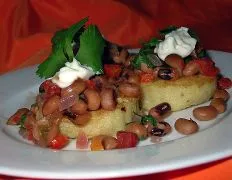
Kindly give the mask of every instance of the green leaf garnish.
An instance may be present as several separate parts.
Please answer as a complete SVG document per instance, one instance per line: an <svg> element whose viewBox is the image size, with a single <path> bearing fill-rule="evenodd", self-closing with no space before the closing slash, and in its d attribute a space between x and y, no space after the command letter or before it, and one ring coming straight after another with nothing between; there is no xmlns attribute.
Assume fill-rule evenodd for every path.
<svg viewBox="0 0 232 180"><path fill-rule="evenodd" d="M168 27L159 31L160 34L164 36L167 34L171 33L173 31L179 29L175 26L168 26Z"/></svg>
<svg viewBox="0 0 232 180"><path fill-rule="evenodd" d="M204 48L203 51L202 49L198 55L197 54L198 58L210 57L209 56L206 50Z"/></svg>
<svg viewBox="0 0 232 180"><path fill-rule="evenodd" d="M80 39L80 47L76 57L81 64L84 65L91 67L93 69L95 73L99 74L103 73L102 61L102 57L104 50L105 45L105 41L102 36L97 27L98 26L93 25L89 25L87 29L81 34Z"/></svg>
<svg viewBox="0 0 232 180"><path fill-rule="evenodd" d="M146 57L148 56L144 53L139 53L134 59L132 62L132 64L136 69L140 69L142 63L147 64L147 66L152 68L153 67L155 66L149 61L150 60Z"/></svg>
<svg viewBox="0 0 232 180"><path fill-rule="evenodd" d="M184 63L186 64L194 59L193 58L191 55L188 56L184 58Z"/></svg>
<svg viewBox="0 0 232 180"><path fill-rule="evenodd" d="M134 113L134 114L140 117L141 117L141 124L145 125L146 124L149 122L154 126L157 126L157 121L153 116L149 115L143 115L145 116L140 115L135 112Z"/></svg>
<svg viewBox="0 0 232 180"><path fill-rule="evenodd" d="M146 116L142 116L141 121L141 122L143 125L149 122L154 126L157 126L157 121L153 116L149 115L144 115Z"/></svg>
<svg viewBox="0 0 232 180"><path fill-rule="evenodd" d="M26 116L27 118L26 114L23 114L21 117L19 122L20 128L25 128L24 124L26 120Z"/></svg>
<svg viewBox="0 0 232 180"><path fill-rule="evenodd" d="M48 58L42 63L38 66L36 73L39 77L43 78L48 78L54 75L60 68L64 66L65 62L72 60L74 56L72 48L72 41L75 35L85 24L88 20L88 17L83 19L77 23L71 26L70 28L61 30L55 33L55 34L51 41L52 43L52 51Z"/></svg>
<svg viewBox="0 0 232 180"><path fill-rule="evenodd" d="M148 67L152 68L154 67L153 63L149 60L148 55L150 54L154 54L154 49L156 46L160 41L159 39L153 38L151 40L145 43L143 43L143 45L138 54L134 59L132 62L133 67L137 68L135 69L140 69L141 65L141 63L143 63L147 65Z"/></svg>

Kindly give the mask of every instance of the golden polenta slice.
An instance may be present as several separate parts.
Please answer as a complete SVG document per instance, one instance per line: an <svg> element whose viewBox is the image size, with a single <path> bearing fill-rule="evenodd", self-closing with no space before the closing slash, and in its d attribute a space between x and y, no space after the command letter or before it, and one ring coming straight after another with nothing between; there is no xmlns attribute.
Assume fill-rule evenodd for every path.
<svg viewBox="0 0 232 180"><path fill-rule="evenodd" d="M141 86L143 96L141 104L142 104L142 109L146 111L159 104L165 102L170 103L172 111L176 111L184 109L194 105L197 105L208 101L213 95L216 89L216 78L213 78L200 75L185 77L175 80L158 80L151 83L143 84Z"/></svg>
<svg viewBox="0 0 232 180"><path fill-rule="evenodd" d="M59 128L61 133L69 137L70 138L76 138L80 130L84 131L88 138L91 138L98 135L105 135L114 136L118 132L116 131L124 130L126 124L132 121L132 118L134 114L134 112L138 112L139 109L138 104L138 99L134 98L118 98L117 101L118 103L116 109L113 111L109 111L101 109L96 111L91 111L91 115L92 115L90 120L87 124L82 127L83 126L78 126L74 124L67 118L63 118L61 123L60 124Z"/></svg>

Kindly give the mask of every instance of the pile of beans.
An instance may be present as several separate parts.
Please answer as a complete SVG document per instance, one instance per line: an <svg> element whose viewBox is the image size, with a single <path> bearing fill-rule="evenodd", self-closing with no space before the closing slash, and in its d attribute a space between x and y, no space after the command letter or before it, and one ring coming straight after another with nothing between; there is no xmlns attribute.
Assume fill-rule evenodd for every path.
<svg viewBox="0 0 232 180"><path fill-rule="evenodd" d="M146 63L141 63L140 69L135 69L130 65L134 57L129 55L126 49L115 48L110 49L111 60L121 68L118 77L109 77L106 74L94 77L88 81L78 79L69 86L62 89L53 84L51 89L52 95L46 96L41 86L40 89L41 93L37 96L36 105L32 106L30 110L25 108L20 109L13 115L9 119L7 123L13 125L18 125L15 119L18 119L25 115L28 121L27 125L22 134L28 137L28 133L31 129L35 144L45 147L59 132L59 123L64 116L69 118L75 124L79 126L83 126L87 124L91 118L91 111L102 109L109 111L113 111L117 106L117 97L141 98L141 94L140 85L143 73L146 75L149 74L153 77L148 79L147 83L157 79L168 80L175 80L183 76L191 76L204 73L200 67L200 65L193 61L185 63L183 58L175 54L172 54L166 57L165 62L161 62L154 68L150 68ZM171 114L171 108L169 104L165 102L150 109L147 115L150 118L141 119L141 121L135 121L126 125L125 132L130 133L130 138L134 139L134 146L136 143L136 138L142 140L151 137L151 141L156 142L162 137L168 134L172 131L171 125L163 120ZM226 108L226 103L229 98L229 93L223 89L217 89L209 106L196 107L193 111L193 117L200 121L208 121L216 118L218 114L225 112ZM180 133L186 135L196 133L199 129L198 123L190 119L178 118L175 123L174 128ZM115 149L119 147L119 141L115 137L105 136L102 140L102 144L105 150ZM89 81L94 84L94 87L88 85ZM217 70L213 63L211 66ZM148 120L151 118L155 119L152 121ZM208 63L212 63L210 60Z"/></svg>
<svg viewBox="0 0 232 180"><path fill-rule="evenodd" d="M226 103L230 97L229 93L226 90L222 89L217 89L214 94L213 98L208 106L204 106L198 107L193 110L193 117L198 120L201 121L207 121L212 120L216 118L218 114L220 114L226 111ZM186 135L192 134L198 131L199 129L199 127L197 123L191 119L189 120L184 118L180 118L176 120L175 125L175 129L180 133Z"/></svg>
<svg viewBox="0 0 232 180"><path fill-rule="evenodd" d="M74 121L78 125L84 125L83 123L88 121L90 116L89 113L91 111L95 111L99 109L102 109L111 111L115 109L117 105L117 101L116 99L119 94L126 97L138 98L140 95L140 87L138 84L126 81L122 82L117 86L115 86L116 83L109 82L107 78L103 76L101 77L99 76L92 80L98 82L98 88L89 88L86 82L82 80L78 79L74 83L67 87L62 89L60 95L55 95L50 97L44 101L42 108L42 112L43 116L47 116L57 111L64 111L62 110L68 111L72 114L76 115ZM99 79L105 79L105 82L99 82ZM62 105L66 103L67 105Z"/></svg>
<svg viewBox="0 0 232 180"><path fill-rule="evenodd" d="M135 134L138 138L140 140L144 140L151 136L151 142L156 142L158 138L159 141L161 139L160 138L170 133L172 129L169 123L165 122L164 119L171 112L171 108L169 104L167 103L162 103L154 107L149 111L149 115L153 118L155 119L155 124L152 124L151 121L135 121L130 123L126 125L125 132L129 132ZM103 138L102 142L105 150L115 149L118 148L118 142L116 138L107 136L108 137Z"/></svg>

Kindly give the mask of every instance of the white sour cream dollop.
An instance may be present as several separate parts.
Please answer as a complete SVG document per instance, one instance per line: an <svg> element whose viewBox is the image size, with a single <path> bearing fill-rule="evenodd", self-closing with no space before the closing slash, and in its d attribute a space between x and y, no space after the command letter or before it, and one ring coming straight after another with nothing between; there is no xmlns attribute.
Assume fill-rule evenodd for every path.
<svg viewBox="0 0 232 180"><path fill-rule="evenodd" d="M82 65L81 65L74 57L72 62L66 62L64 67L61 68L55 75L52 79L51 79L53 83L57 84L60 88L64 88L69 86L70 85L76 80L79 78L84 79L88 79L95 74L92 68Z"/></svg>
<svg viewBox="0 0 232 180"><path fill-rule="evenodd" d="M181 27L176 30L171 32L171 33L165 35L165 40L159 43L155 49L154 48L154 52L158 54L159 58L163 59L164 61L166 57L171 54L176 54L182 57L182 58L186 57L191 54L191 53L195 48L196 43L197 41L196 39L191 37L188 32L188 28L184 27Z"/></svg>

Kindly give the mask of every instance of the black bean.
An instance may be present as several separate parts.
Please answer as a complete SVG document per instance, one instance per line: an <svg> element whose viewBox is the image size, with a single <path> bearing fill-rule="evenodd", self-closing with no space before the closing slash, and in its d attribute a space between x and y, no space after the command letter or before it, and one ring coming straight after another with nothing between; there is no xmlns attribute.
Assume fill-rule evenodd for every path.
<svg viewBox="0 0 232 180"><path fill-rule="evenodd" d="M156 106L155 107L156 112L157 112L161 115L163 115L169 111L171 110L171 105L170 107L169 103L163 102L165 103L162 103Z"/></svg>

